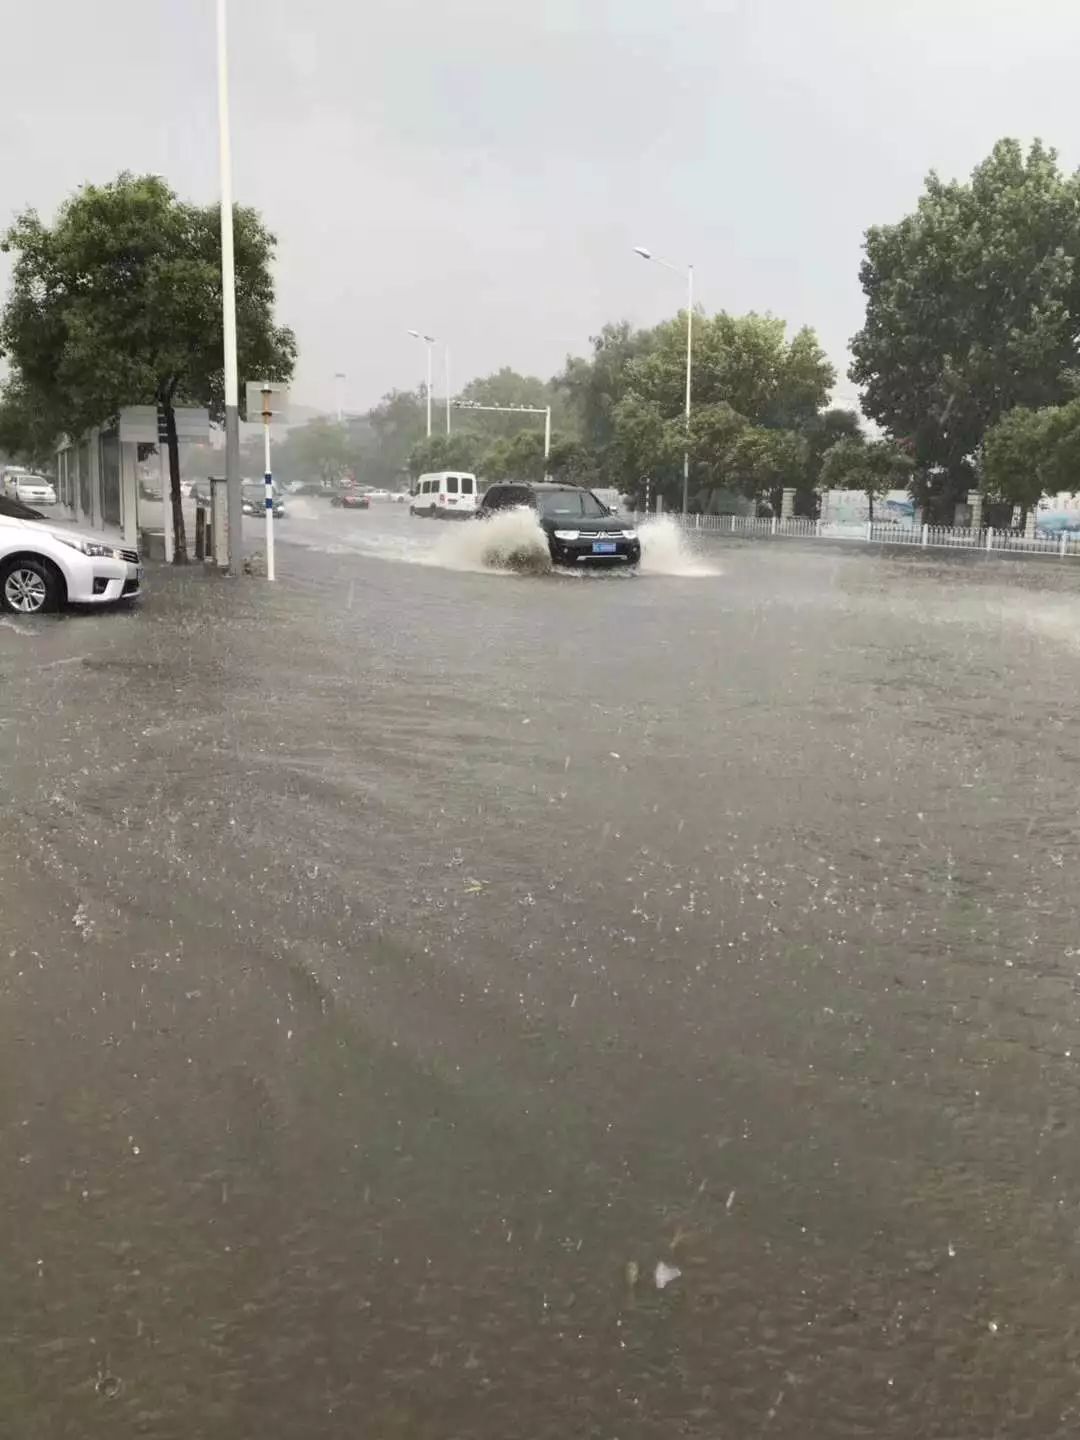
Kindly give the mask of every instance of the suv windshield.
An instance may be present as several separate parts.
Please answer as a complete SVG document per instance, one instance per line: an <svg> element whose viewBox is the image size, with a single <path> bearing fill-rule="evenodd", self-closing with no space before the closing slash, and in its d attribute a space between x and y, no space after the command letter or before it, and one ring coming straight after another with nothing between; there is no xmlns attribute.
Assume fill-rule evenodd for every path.
<svg viewBox="0 0 1080 1440"><path fill-rule="evenodd" d="M550 518L602 518L610 513L590 491L576 489L570 489L563 491L537 492L537 505L542 514Z"/></svg>

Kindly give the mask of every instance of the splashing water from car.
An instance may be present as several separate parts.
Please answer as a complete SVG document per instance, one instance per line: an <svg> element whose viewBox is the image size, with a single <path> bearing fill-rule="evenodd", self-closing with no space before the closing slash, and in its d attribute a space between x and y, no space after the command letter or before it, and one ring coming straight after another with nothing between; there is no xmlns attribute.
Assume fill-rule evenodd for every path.
<svg viewBox="0 0 1080 1440"><path fill-rule="evenodd" d="M678 522L669 516L642 522L638 527L642 546L642 556L639 569L642 574L688 578L707 578L720 574L719 567L706 562L693 552Z"/></svg>
<svg viewBox="0 0 1080 1440"><path fill-rule="evenodd" d="M324 518L328 502L308 496L287 495L283 497L286 513L291 518L310 521Z"/></svg>
<svg viewBox="0 0 1080 1440"><path fill-rule="evenodd" d="M548 541L533 511L523 507L499 512L489 519L453 523L439 539L430 553L427 563L445 568L470 571L492 570L544 575L552 570Z"/></svg>

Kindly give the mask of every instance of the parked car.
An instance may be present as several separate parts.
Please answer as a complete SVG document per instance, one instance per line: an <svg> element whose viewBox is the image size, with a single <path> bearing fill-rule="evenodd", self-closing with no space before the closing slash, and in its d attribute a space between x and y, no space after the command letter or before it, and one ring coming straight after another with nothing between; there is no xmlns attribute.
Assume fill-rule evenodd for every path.
<svg viewBox="0 0 1080 1440"><path fill-rule="evenodd" d="M459 519L472 518L476 511L477 497L476 477L472 474L460 472L435 472L421 475L412 496L409 514L434 518Z"/></svg>
<svg viewBox="0 0 1080 1440"><path fill-rule="evenodd" d="M243 482L241 489L242 503L242 513L247 516L266 519L265 482ZM275 519L282 518L286 515L286 510L277 492L273 491L273 515Z"/></svg>
<svg viewBox="0 0 1080 1440"><path fill-rule="evenodd" d="M370 501L367 492L357 489L343 489L331 495L331 507L354 510L366 510L370 508Z"/></svg>
<svg viewBox="0 0 1080 1440"><path fill-rule="evenodd" d="M100 534L76 530L49 520L39 511L7 497L0 497L0 610L27 615L57 610L62 604L103 605L139 594L143 574L138 551L115 546Z"/></svg>
<svg viewBox="0 0 1080 1440"><path fill-rule="evenodd" d="M9 469L4 472L3 487L3 494L9 498L31 506L42 505L55 505L57 501L56 491L51 481L46 478L28 471Z"/></svg>
<svg viewBox="0 0 1080 1440"><path fill-rule="evenodd" d="M611 512L590 490L561 484L512 482L492 485L485 494L476 516L487 521L503 510L525 507L533 510L547 538L552 561L555 565L574 567L583 565L636 566L640 561L641 549L637 531Z"/></svg>

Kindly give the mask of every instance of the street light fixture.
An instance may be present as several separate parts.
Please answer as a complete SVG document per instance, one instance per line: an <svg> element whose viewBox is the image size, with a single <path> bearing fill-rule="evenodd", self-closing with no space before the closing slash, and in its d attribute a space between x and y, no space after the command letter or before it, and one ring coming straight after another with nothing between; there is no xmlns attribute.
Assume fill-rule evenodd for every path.
<svg viewBox="0 0 1080 1440"><path fill-rule="evenodd" d="M423 341L427 347L427 435L430 439L432 432L431 400L432 380L432 346L437 343L436 337L414 329L408 329L408 335ZM445 423L447 436L451 433L450 372L450 354L448 345L443 341L444 359L445 408Z"/></svg>
<svg viewBox="0 0 1080 1440"><path fill-rule="evenodd" d="M687 343L685 405L685 433L682 500L682 514L686 516L688 508L691 389L692 359L692 332L694 268L692 264L687 266L685 273L688 287L687 302ZM678 274L684 273L680 267L655 255L646 247L633 247L635 253L645 260L655 263Z"/></svg>

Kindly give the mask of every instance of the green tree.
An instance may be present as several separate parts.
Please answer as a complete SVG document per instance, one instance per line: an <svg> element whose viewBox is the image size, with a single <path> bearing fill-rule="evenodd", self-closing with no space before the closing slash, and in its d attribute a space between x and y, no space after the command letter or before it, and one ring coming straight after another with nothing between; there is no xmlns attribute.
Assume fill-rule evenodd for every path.
<svg viewBox="0 0 1080 1440"><path fill-rule="evenodd" d="M319 417L289 431L285 444L281 449L286 452L278 463L285 474L289 470L299 478L317 477L324 485L330 485L341 480L353 464L353 449L348 431L344 425L328 418Z"/></svg>
<svg viewBox="0 0 1080 1440"><path fill-rule="evenodd" d="M647 354L654 343L654 330L633 330L627 321L605 325L599 334L590 338L592 354L587 357L568 357L563 370L554 383L566 396L570 409L583 439L601 457L615 437L617 408L629 391L630 363Z"/></svg>
<svg viewBox="0 0 1080 1440"><path fill-rule="evenodd" d="M176 561L187 561L174 407L181 404L206 405L214 419L223 416L224 394L219 209L182 203L160 177L123 174L110 184L84 186L64 204L51 228L32 210L19 217L4 238L2 248L15 254L11 291L0 321L0 345L13 371L3 394L8 403L21 397L38 406L48 422L76 434L130 404L155 403L164 413L170 471ZM274 324L271 266L276 241L254 210L236 207L234 217L239 375L282 382L290 379L297 352L293 332Z"/></svg>
<svg viewBox="0 0 1080 1440"><path fill-rule="evenodd" d="M426 407L424 390L414 391L392 390L360 420L350 425L355 450L365 482L382 487L397 488L408 474L410 454L415 446L426 437Z"/></svg>
<svg viewBox="0 0 1080 1440"><path fill-rule="evenodd" d="M895 224L869 229L860 277L867 301L865 323L853 340L851 378L863 387L865 411L895 439L908 442L922 477L915 489L946 517L972 481L974 458L987 430L1013 407L1041 408L1062 403L1070 392L1080 320L1080 177L1061 175L1055 153L1036 141L1025 154L1018 141L1004 139L974 171L969 183L946 182L931 172L915 212Z"/></svg>
<svg viewBox="0 0 1080 1440"><path fill-rule="evenodd" d="M801 433L816 424L835 376L812 330L800 330L789 342L783 321L769 315L734 315L696 316L693 346L693 385L689 442L691 493L704 505L714 489L733 489L755 498L778 486L803 483L809 448ZM663 495L669 506L680 499L684 450L687 444L685 418L686 312L645 332L631 332L627 326L608 328L603 345L594 344L594 364L600 372L590 383L582 362L568 364L562 380L592 418L593 434L607 437L599 442L597 464L607 483L639 494L648 475L653 493Z"/></svg>
<svg viewBox="0 0 1080 1440"><path fill-rule="evenodd" d="M1034 410L1024 407L1013 407L986 433L981 452L982 488L988 499L1006 502L1027 511L1035 507L1044 494L1062 491L1074 492L1080 479L1080 399L1065 405Z"/></svg>
<svg viewBox="0 0 1080 1440"><path fill-rule="evenodd" d="M408 470L413 481L421 474L448 470L462 470L469 473L480 473L487 443L482 437L470 432L462 432L455 434L435 434L418 441L411 450L408 459Z"/></svg>
<svg viewBox="0 0 1080 1440"><path fill-rule="evenodd" d="M863 491L868 498L869 518L873 519L875 501L894 489L905 489L911 478L914 462L896 444L886 439L868 441L851 436L838 439L823 455L820 472L820 484L823 489L846 489Z"/></svg>
<svg viewBox="0 0 1080 1440"><path fill-rule="evenodd" d="M565 413L568 409L566 398L552 383L533 376L522 375L508 367L503 367L490 375L474 378L460 392L459 399L476 404L510 406L530 406L539 411L551 405L554 423L565 424ZM456 423L464 428L474 428L492 438L507 438L535 428L542 421L541 417L525 414L503 414L484 412L472 414L466 409L456 413Z"/></svg>
<svg viewBox="0 0 1080 1440"><path fill-rule="evenodd" d="M62 417L53 407L51 397L35 395L17 372L7 380L0 394L0 456L38 468L50 466L54 457L55 442L63 426Z"/></svg>

